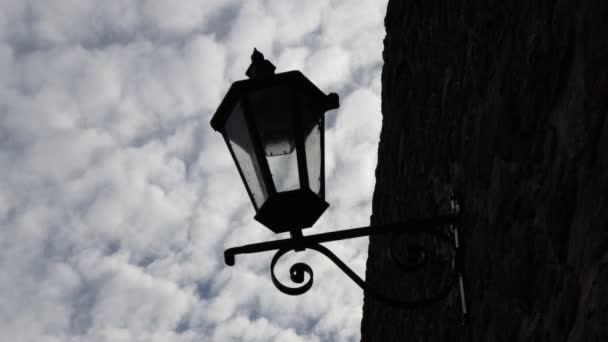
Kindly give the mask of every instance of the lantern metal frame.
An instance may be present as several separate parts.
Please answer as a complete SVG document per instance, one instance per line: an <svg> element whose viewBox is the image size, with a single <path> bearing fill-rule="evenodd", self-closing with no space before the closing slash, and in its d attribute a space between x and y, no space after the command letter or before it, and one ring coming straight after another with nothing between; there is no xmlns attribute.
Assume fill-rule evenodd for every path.
<svg viewBox="0 0 608 342"><path fill-rule="evenodd" d="M255 50L252 56L252 63L247 72L250 79L234 82L211 120L211 126L222 134L252 203L256 210L255 219L276 233L299 230L312 227L316 221L330 205L325 201L324 158L324 112L340 107L338 94L332 93L326 95L299 71L290 71L274 75L274 66L264 58L262 54ZM249 94L278 86L286 87L291 91L289 96L293 107L294 138L297 162L299 189L287 191L277 191L268 160L265 154L256 121L252 116L255 111L251 106ZM256 202L251 187L242 169L241 163L235 154L225 126L230 116L239 103L242 107L242 115L250 135L255 153L255 160L260 170L267 198L261 206ZM310 102L306 104L314 115L307 120L320 129L319 172L321 176L318 192L314 192L310 184L308 169L310 161L306 154L305 137L302 127L305 116L297 104L296 94L307 94ZM305 207L306 211L291 212L290 215L284 215L288 210L286 203L291 203L290 207Z"/></svg>
<svg viewBox="0 0 608 342"><path fill-rule="evenodd" d="M420 308L444 299L458 283L463 318L467 316L467 302L465 297L464 270L464 249L458 236L464 213L452 193L450 205L450 214L432 217L406 220L398 223L369 226L304 236L301 229L311 227L318 218L311 222L303 222L296 219L284 228L265 225L276 233L289 232L291 238L245 245L226 249L224 253L225 264L234 266L236 255L276 251L270 266L272 282L281 292L290 295L301 295L309 290L313 283L313 272L311 267L304 263L295 263L290 269L290 279L300 286L292 287L282 284L275 275L275 267L279 259L290 251L301 252L309 249L317 251L329 259L364 291L366 295L394 307L405 309ZM314 105L318 108L320 124L320 153L321 181L319 195L322 202L316 210L319 217L329 205L324 199L325 190L324 171L324 112L338 107L338 96L334 94L325 95L300 72L296 71L274 74L274 65L263 58L263 55L254 49L252 63L246 74L252 79L234 82L218 109L211 122L213 128L222 133L250 198L256 210L256 219L264 224L248 181L243 172L224 128L227 119L236 103L240 101L243 106L243 113L255 150L256 157L261 164L264 182L271 186L270 192L277 193L255 122L252 117L247 96L242 96L251 90L267 88L282 84L288 84L298 91L304 89L313 93L316 99ZM428 294L414 298L395 298L371 286L321 243L376 235L391 235L390 246L387 254L396 268L405 273L413 274L423 271L430 266L432 261L437 261L438 256L435 252L438 244L446 246L452 256L441 262L449 265L441 286ZM311 191L306 178L308 173L307 158L298 153L298 169L301 188L306 188ZM411 239L405 248L406 260L396 253L396 242L413 237L427 236L434 240L435 244L421 243L419 239ZM294 127L296 152L303 150L303 133L300 127ZM268 215L281 215L280 210L273 210ZM302 115L296 105L298 118ZM294 120L300 124L301 120Z"/></svg>

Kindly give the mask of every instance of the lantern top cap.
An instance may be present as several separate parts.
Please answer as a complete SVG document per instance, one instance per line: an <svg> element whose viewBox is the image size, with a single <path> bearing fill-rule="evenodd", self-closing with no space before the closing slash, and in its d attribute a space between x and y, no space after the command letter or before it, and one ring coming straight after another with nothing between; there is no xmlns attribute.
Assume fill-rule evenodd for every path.
<svg viewBox="0 0 608 342"><path fill-rule="evenodd" d="M263 78L274 75L276 67L269 61L264 58L264 55L255 48L251 56L251 64L247 70L246 74L250 79L254 79Z"/></svg>
<svg viewBox="0 0 608 342"><path fill-rule="evenodd" d="M223 132L225 123L234 108L242 99L246 99L249 93L272 88L279 87L286 88L295 93L304 94L311 101L306 105L322 110L319 114L321 117L325 111L335 109L339 107L339 99L337 94L332 93L326 95L306 77L299 71L291 71L274 74L275 67L269 61L265 60L263 55L255 48L251 57L252 63L246 73L251 79L240 80L233 83L230 87L211 120L211 125L216 131ZM270 73L265 77L259 77L257 66L266 64Z"/></svg>

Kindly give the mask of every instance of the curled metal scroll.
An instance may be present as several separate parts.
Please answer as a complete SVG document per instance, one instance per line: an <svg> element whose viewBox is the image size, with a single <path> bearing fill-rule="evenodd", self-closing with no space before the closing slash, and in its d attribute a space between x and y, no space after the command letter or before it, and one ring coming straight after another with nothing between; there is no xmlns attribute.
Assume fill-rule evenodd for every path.
<svg viewBox="0 0 608 342"><path fill-rule="evenodd" d="M404 250L404 248L397 246L400 238L407 238L408 235L419 235L417 236L427 235L436 239L442 243L450 249L454 255L451 259L455 260L457 251L450 238L441 232L434 230L424 229L426 230L413 230L396 233L391 234L391 239L389 242L388 255L391 260L397 267L400 271L408 273L417 271L428 265L429 261L436 258L435 248L431 248L418 241L410 241L406 243L405 249L405 259L394 252L397 250Z"/></svg>
<svg viewBox="0 0 608 342"><path fill-rule="evenodd" d="M394 307L407 308L416 308L425 306L436 302L446 297L458 280L458 274L454 269L448 282L435 293L429 296L420 299L412 300L397 298L392 298L377 290L372 288L360 277L330 250L318 243L305 246L306 248L315 250L328 258L352 280L360 287L364 290L367 295ZM290 251L296 249L285 248L277 251L272 260L271 265L271 275L273 283L281 292L290 295L300 295L306 292L312 287L313 281L313 273L312 269L309 265L302 263L297 263L290 267L290 279L295 283L304 284L298 287L290 287L283 284L279 281L275 275L275 266L278 260L285 254ZM305 278L305 274L308 274L308 280L304 282ZM406 266L406 262L401 264ZM406 267L403 271L408 271ZM445 238L442 234L441 238ZM420 265L423 265L425 261Z"/></svg>
<svg viewBox="0 0 608 342"><path fill-rule="evenodd" d="M407 243L406 248L406 255L405 260L394 253L396 249L397 251L396 244L398 240L393 238L390 242L388 250L388 255L393 263L398 267L398 269L404 272L413 272L419 270L428 264L430 251L423 245L419 243Z"/></svg>
<svg viewBox="0 0 608 342"><path fill-rule="evenodd" d="M273 257L271 263L271 275L273 284L282 292L289 295L300 295L308 291L312 287L313 281L313 272L311 267L304 263L296 263L290 267L290 279L295 283L300 284L304 282L305 278L305 274L308 274L308 280L302 285L298 287L290 287L283 284L278 280L275 274L275 266L277 262L283 255L292 250L284 248L277 251Z"/></svg>

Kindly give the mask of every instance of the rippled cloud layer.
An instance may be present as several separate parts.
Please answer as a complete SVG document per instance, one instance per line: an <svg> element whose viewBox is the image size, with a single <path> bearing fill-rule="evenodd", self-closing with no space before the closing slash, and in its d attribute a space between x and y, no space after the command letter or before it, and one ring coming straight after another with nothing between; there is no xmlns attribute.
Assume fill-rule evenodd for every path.
<svg viewBox="0 0 608 342"><path fill-rule="evenodd" d="M277 238L253 219L253 209L221 137L210 128L209 120L231 83L243 78L254 45L277 66L277 71L299 69L325 92L339 92L342 107L327 114L326 151L327 201L332 205L311 232L317 232L368 225L380 124L380 83L383 24L386 1L366 0L237 0L171 1L167 0L49 1L0 0L0 247L0 336L7 341L358 341L362 301L362 291L331 264L312 251L298 254L293 259L308 261L315 270L315 286L301 297L288 297L275 289L269 277L270 254L243 256L230 268L223 264L223 250L227 247ZM367 251L366 238L327 245L363 275ZM279 269L287 280L288 264Z"/></svg>

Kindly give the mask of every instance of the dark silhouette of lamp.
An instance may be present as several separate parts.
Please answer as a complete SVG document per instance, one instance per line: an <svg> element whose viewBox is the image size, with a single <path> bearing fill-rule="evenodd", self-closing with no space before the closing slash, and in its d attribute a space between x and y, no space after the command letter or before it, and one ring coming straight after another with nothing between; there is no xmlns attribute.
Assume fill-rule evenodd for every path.
<svg viewBox="0 0 608 342"><path fill-rule="evenodd" d="M252 62L246 73L249 79L234 82L211 120L211 126L223 135L256 212L255 219L275 233L290 232L291 238L230 248L225 251L225 262L232 266L235 262L235 255L277 250L271 264L271 276L276 287L283 292L292 295L300 295L312 287L313 271L307 264L297 263L290 268L291 281L302 285L291 288L279 282L274 273L275 264L281 256L290 251L316 250L329 258L370 296L395 307L414 308L436 302L448 295L455 284L459 282L463 315L467 310L464 296L462 250L458 236L458 228L462 214L457 203L452 199L451 214L428 218L408 220L400 223L350 229L306 236L301 233L303 229L312 227L329 205L325 200L324 157L324 113L339 107L338 95L334 93L326 95L298 70L275 74L275 67L255 48L251 58ZM441 244L453 253L445 261L449 275L447 282L428 295L417 298L392 298L377 289L372 288L321 243L378 234L394 234L392 242L402 238L411 240L398 250L393 247L387 253L402 272L419 272L430 265L429 260L438 256L431 250ZM435 241L433 247L420 241L411 237L425 235Z"/></svg>
<svg viewBox="0 0 608 342"><path fill-rule="evenodd" d="M251 65L246 73L250 79L235 82L230 88L211 122L212 127L223 134L256 211L255 219L276 233L290 231L295 232L313 225L329 205L324 199L324 112L338 107L338 96L334 94L325 95L299 71L274 74L275 67L254 49Z"/></svg>

